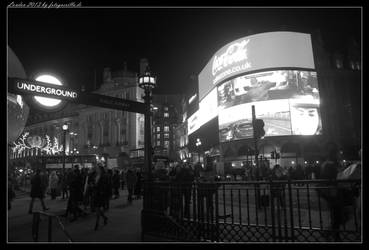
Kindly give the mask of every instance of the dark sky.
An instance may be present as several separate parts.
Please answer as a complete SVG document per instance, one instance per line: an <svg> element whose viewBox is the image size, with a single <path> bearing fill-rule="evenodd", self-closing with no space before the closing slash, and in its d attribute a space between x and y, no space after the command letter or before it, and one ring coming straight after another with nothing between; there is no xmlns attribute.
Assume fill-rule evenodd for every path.
<svg viewBox="0 0 369 250"><path fill-rule="evenodd" d="M305 29L320 29L328 50L340 49L351 35L361 42L361 9L355 8L209 8L110 8L33 9L29 8L8 8L8 44L21 60L28 76L44 71L54 72L72 87L77 87L83 83L88 89L93 86L95 68L99 73L98 83L101 83L101 73L104 66L122 70L124 61L128 62L128 69L137 72L139 68L139 59L145 57L149 59L150 68L158 77L158 87L155 93L180 93L192 87L190 78L191 74L198 75L214 53L227 43L246 35L248 30L255 32L272 30L283 25L298 27Z"/></svg>

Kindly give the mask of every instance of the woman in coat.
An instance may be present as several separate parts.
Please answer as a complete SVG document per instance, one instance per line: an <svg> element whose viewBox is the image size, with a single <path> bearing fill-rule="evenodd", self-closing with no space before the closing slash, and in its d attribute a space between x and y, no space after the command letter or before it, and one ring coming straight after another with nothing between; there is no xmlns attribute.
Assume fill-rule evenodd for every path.
<svg viewBox="0 0 369 250"><path fill-rule="evenodd" d="M44 199L45 187L43 186L43 182L42 178L40 174L40 169L37 169L35 175L32 177L31 182L31 190L30 197L31 195L31 200L29 208L29 214L32 214L33 205L34 201L36 198L40 199L41 203L42 206L44 211L50 209L46 207L46 206L43 199Z"/></svg>
<svg viewBox="0 0 369 250"><path fill-rule="evenodd" d="M137 178L137 176L133 168L129 168L126 174L126 178L128 193L128 202L132 202L133 197L132 197L134 189L136 184Z"/></svg>
<svg viewBox="0 0 369 250"><path fill-rule="evenodd" d="M55 171L52 171L49 177L49 186L51 194L51 199L54 200L55 200L57 192L58 185L59 179Z"/></svg>
<svg viewBox="0 0 369 250"><path fill-rule="evenodd" d="M134 190L134 194L136 199L141 199L142 182L142 178L140 170L139 172L138 170L136 174L137 178Z"/></svg>
<svg viewBox="0 0 369 250"><path fill-rule="evenodd" d="M104 167L100 165L96 168L96 173L95 180L93 188L94 196L94 204L96 211L96 219L95 230L97 230L99 226L99 220L101 215L104 219L104 225L108 224L107 223L108 218L105 216L104 211L104 207L106 199L107 194L108 195L107 191L107 187L108 183L107 178Z"/></svg>

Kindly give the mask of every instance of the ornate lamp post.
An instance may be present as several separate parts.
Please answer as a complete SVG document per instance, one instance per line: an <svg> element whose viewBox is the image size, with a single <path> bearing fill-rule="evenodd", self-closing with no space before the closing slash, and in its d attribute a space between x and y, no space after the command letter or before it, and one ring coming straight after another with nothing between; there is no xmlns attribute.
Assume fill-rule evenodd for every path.
<svg viewBox="0 0 369 250"><path fill-rule="evenodd" d="M138 79L138 83L140 88L144 89L145 93L145 96L143 96L146 105L145 120L145 131L144 135L145 145L145 154L144 159L145 165L147 169L147 177L149 181L151 179L152 171L152 158L151 160L152 155L151 134L151 99L152 99L151 95L152 89L156 87L156 77L151 74L148 66L144 74L139 76Z"/></svg>
<svg viewBox="0 0 369 250"><path fill-rule="evenodd" d="M197 149L198 153L198 162L200 162L200 155L201 157L200 152L200 148L201 144L202 144L200 139L198 137L196 141L196 146L198 150Z"/></svg>
<svg viewBox="0 0 369 250"><path fill-rule="evenodd" d="M65 180L65 167L66 151L66 134L68 130L68 126L69 125L65 124L62 126L63 132L63 136L64 134L63 141L63 176Z"/></svg>

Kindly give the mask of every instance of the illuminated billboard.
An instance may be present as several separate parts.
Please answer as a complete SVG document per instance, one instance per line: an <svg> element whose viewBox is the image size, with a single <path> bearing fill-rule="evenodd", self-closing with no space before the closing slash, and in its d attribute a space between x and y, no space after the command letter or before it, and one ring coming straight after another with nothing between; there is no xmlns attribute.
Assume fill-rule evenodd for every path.
<svg viewBox="0 0 369 250"><path fill-rule="evenodd" d="M189 117L188 122L188 134L191 134L198 129L204 124L206 123L218 115L218 100L217 89L213 89L199 104L199 109L193 115Z"/></svg>
<svg viewBox="0 0 369 250"><path fill-rule="evenodd" d="M256 118L264 119L266 136L305 135L314 135L321 134L321 120L319 106L319 95L317 77L316 72L311 71L289 70L280 70L276 71L269 71L241 76L225 82L217 88L218 92L219 120L219 134L220 142L251 138L253 137L252 122L252 116L251 105L255 106Z"/></svg>
<svg viewBox="0 0 369 250"><path fill-rule="evenodd" d="M201 118L199 110L194 113L194 114L189 117L187 123L188 121L188 135L192 134L194 132L198 129L199 129L201 125L201 121L200 120Z"/></svg>
<svg viewBox="0 0 369 250"><path fill-rule="evenodd" d="M276 68L292 68L315 69L314 63L311 39L309 34L293 32L268 32L241 38L230 43L218 50L200 73L199 76L199 100L202 100L215 86L224 81L238 75L253 71Z"/></svg>
<svg viewBox="0 0 369 250"><path fill-rule="evenodd" d="M215 88L199 103L199 109L201 118L201 122L200 126L204 124L212 119L218 115L218 102L217 89Z"/></svg>

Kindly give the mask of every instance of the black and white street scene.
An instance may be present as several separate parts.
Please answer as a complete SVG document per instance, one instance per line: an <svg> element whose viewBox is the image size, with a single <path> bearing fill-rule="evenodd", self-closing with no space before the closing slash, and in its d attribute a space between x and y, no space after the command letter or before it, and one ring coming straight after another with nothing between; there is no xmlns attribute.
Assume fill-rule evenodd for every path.
<svg viewBox="0 0 369 250"><path fill-rule="evenodd" d="M362 6L293 7L259 6L216 7L208 6L92 6L82 2L60 3L8 1L6 12L7 70L7 164L6 236L8 244L137 243L179 244L276 243L363 243L362 128Z"/></svg>

